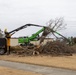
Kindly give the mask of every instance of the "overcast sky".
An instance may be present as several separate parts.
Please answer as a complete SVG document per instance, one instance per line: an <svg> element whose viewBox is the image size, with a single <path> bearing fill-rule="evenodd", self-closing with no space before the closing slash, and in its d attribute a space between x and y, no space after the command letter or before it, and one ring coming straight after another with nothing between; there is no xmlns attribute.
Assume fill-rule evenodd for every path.
<svg viewBox="0 0 76 75"><path fill-rule="evenodd" d="M68 36L72 36L70 35L75 36L76 34L76 0L0 0L0 27L3 31L6 27L8 30L9 31L10 31L14 29L16 29L16 28L28 23L32 23L42 25L46 25L46 21L47 22L51 19L53 19L57 17L64 17L64 19L66 22L67 23L66 30L62 31L61 31L63 35ZM14 36L18 37L19 36L28 36L34 33L40 29L41 28L33 27L27 27L29 28L25 28L25 29L20 31L13 35Z"/></svg>

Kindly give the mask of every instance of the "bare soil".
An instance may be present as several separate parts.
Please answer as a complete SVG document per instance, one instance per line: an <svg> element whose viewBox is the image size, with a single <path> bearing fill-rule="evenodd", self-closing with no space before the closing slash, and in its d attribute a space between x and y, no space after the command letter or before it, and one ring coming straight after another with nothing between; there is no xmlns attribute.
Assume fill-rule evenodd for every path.
<svg viewBox="0 0 76 75"><path fill-rule="evenodd" d="M9 68L5 67L1 67L0 65L0 75L42 75L40 74L39 74L27 71L19 70Z"/></svg>
<svg viewBox="0 0 76 75"><path fill-rule="evenodd" d="M11 55L13 54L9 55L6 55L0 56L0 60L5 60L18 62L25 63L33 64L47 66L58 67L63 68L76 70L76 54L73 54L73 56L55 56L57 57L53 56L55 57L49 56L42 56L44 55L38 56L29 56L21 57L17 55Z"/></svg>

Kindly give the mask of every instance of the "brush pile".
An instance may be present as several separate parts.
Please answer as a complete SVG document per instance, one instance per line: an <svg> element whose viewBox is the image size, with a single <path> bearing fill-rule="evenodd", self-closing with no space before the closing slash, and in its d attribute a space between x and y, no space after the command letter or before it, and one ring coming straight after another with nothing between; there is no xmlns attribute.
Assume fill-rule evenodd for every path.
<svg viewBox="0 0 76 75"><path fill-rule="evenodd" d="M25 47L27 46L21 47L21 51L19 48L19 50L17 49L12 51L12 52L17 54L20 55L24 56L29 55L27 56L36 55L45 55L58 56L65 56L63 55L68 56L72 56L72 55L74 52L74 50L69 46L64 43L63 43L59 41L56 41L52 42L48 42L44 45L39 47L38 49L37 46L30 46L32 47L29 46Z"/></svg>
<svg viewBox="0 0 76 75"><path fill-rule="evenodd" d="M55 41L53 42L48 42L43 46L41 46L39 50L41 54L43 54L55 56L64 55L69 56L73 54L74 52L74 50L69 46L64 43L63 43L59 41Z"/></svg>

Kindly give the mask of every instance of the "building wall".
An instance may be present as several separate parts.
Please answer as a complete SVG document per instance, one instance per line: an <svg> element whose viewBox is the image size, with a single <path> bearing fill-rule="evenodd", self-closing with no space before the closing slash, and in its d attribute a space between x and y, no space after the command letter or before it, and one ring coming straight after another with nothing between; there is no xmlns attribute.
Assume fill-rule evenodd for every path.
<svg viewBox="0 0 76 75"><path fill-rule="evenodd" d="M11 38L11 46L15 46L19 45L18 40L18 38ZM46 42L51 41L53 41L53 38L47 38L47 40L46 38L42 44L46 44ZM39 45L39 42L41 41L32 41L29 43L33 43L35 45Z"/></svg>
<svg viewBox="0 0 76 75"><path fill-rule="evenodd" d="M11 46L17 46L18 44L18 39L16 38L11 38Z"/></svg>

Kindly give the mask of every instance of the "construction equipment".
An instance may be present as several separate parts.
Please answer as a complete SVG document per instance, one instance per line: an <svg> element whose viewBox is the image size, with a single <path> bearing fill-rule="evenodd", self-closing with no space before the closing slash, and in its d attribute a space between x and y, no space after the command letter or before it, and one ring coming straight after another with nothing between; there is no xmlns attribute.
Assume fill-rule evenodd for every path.
<svg viewBox="0 0 76 75"><path fill-rule="evenodd" d="M7 42L6 38L0 38L0 54L2 54L6 53L7 49Z"/></svg>
<svg viewBox="0 0 76 75"><path fill-rule="evenodd" d="M8 33L6 28L4 32L5 33L5 37L4 38L0 38L0 55L2 55L6 53L6 51L8 55L10 52L10 39L12 35L16 33L16 32L25 28L28 26L32 26L43 27L43 26L32 24L26 24L22 26L9 32Z"/></svg>
<svg viewBox="0 0 76 75"><path fill-rule="evenodd" d="M44 27L38 31L30 36L31 37L20 37L18 40L18 41L22 47L23 46L34 45L29 42L32 41L36 40L36 41L40 39L39 34L44 31L46 27Z"/></svg>

